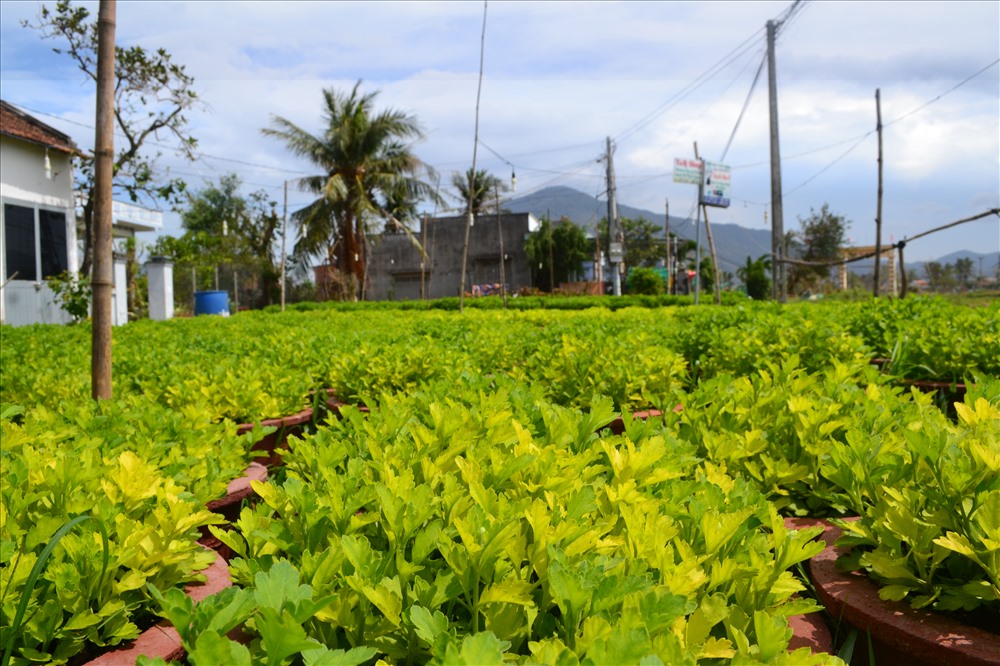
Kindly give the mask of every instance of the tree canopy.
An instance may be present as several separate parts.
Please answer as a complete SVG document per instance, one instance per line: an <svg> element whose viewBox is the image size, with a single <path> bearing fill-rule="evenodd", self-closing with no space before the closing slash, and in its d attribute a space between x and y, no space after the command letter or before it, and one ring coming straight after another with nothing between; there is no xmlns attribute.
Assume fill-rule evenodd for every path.
<svg viewBox="0 0 1000 666"><path fill-rule="evenodd" d="M497 212L498 203L497 196L507 193L510 189L506 182L484 170L476 170L474 174L471 167L463 173L457 172L452 173L452 185L456 192L455 198L463 204L463 212L471 212L477 216L481 214Z"/></svg>
<svg viewBox="0 0 1000 666"><path fill-rule="evenodd" d="M346 93L330 88L323 91L323 126L319 134L312 134L284 118L275 116L270 127L263 130L264 134L282 140L291 152L310 161L321 172L298 180L301 189L318 196L311 204L293 215L300 229L295 252L305 255L324 256L327 264L336 268L340 279L340 297L355 299L364 283L367 249L367 232L375 220L388 218L392 210L412 210L415 200L437 197L432 187L418 177L428 168L411 151L411 144L424 136L415 117L394 109L376 110L375 103L378 92L361 93L359 80L350 92Z"/></svg>
<svg viewBox="0 0 1000 666"><path fill-rule="evenodd" d="M202 189L188 193L186 205L180 209L182 225L186 232L179 238L161 237L153 247L153 253L169 255L187 268L193 268L202 278L197 288L210 286L211 276L218 268L225 266L252 281L250 286L235 283L233 288L243 291L252 288L258 306L271 304L279 286L280 264L275 255L275 242L279 237L280 219L275 210L276 202L271 201L264 189L245 195L241 194L242 180L234 173L222 176L218 182L208 181Z"/></svg>
<svg viewBox="0 0 1000 666"><path fill-rule="evenodd" d="M116 195L124 194L133 202L146 203L164 201L172 205L180 201L186 186L183 180L171 177L157 166L158 151L151 154L146 151L147 144L172 143L181 155L193 160L197 141L188 133L185 113L196 105L198 98L193 88L194 81L182 65L176 64L164 49L148 50L138 45L128 46L115 45L114 115L116 139L113 187ZM44 39L58 39L66 46L52 48L57 53L67 55L96 87L98 34L97 25L86 8L73 6L69 0L60 0L53 10L43 4L37 23L22 22L23 26L40 31ZM84 250L80 273L89 274L93 260L94 224L94 156L82 153L75 156L76 166L75 183L83 202Z"/></svg>
<svg viewBox="0 0 1000 666"><path fill-rule="evenodd" d="M832 261L838 259L845 245L846 231L851 222L831 211L825 202L819 211L810 208L810 215L804 219L799 217L801 230L791 234L786 253L791 257L807 261L817 262ZM788 289L793 292L818 289L820 282L830 276L830 266L813 266L792 264L788 270Z"/></svg>
<svg viewBox="0 0 1000 666"><path fill-rule="evenodd" d="M624 238L624 262L629 268L640 267L655 267L659 261L665 260L665 251L664 246L656 237L662 228L641 216L637 218L621 217L620 222ZM601 238L608 239L608 225L607 218L602 218L597 230Z"/></svg>
<svg viewBox="0 0 1000 666"><path fill-rule="evenodd" d="M585 232L568 218L564 217L554 224L548 217L542 219L538 229L530 234L525 243L525 252L531 264L534 285L546 291L552 291L560 283L581 280L583 275L583 263L593 257L592 242L587 239Z"/></svg>

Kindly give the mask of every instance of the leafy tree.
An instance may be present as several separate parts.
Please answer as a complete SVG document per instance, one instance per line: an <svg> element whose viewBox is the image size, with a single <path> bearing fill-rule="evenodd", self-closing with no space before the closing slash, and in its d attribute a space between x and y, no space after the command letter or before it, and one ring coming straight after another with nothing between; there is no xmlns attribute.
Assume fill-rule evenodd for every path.
<svg viewBox="0 0 1000 666"><path fill-rule="evenodd" d="M809 215L806 219L799 218L801 230L792 237L792 242L786 242L788 256L810 262L827 262L839 259L841 252L845 245L845 235L850 222L843 217L830 211L828 204L824 203L820 211L811 210ZM790 264L787 270L789 290L793 292L817 289L821 281L829 277L831 266L815 266Z"/></svg>
<svg viewBox="0 0 1000 666"><path fill-rule="evenodd" d="M537 230L529 234L525 244L525 252L531 264L533 276L533 283L543 290L551 292L558 283L580 280L583 274L583 263L592 257L591 242L581 228L564 216L556 225L547 218L543 218Z"/></svg>
<svg viewBox="0 0 1000 666"><path fill-rule="evenodd" d="M116 195L127 195L132 202L143 200L166 201L170 206L178 202L186 187L182 180L168 177L156 167L160 153L149 154L145 149L148 143L174 141L178 153L193 160L196 141L187 132L187 120L184 114L196 104L198 99L193 89L193 78L162 49L150 51L136 45L127 47L115 45L114 119L117 148L113 166L113 190ZM74 7L69 0L60 0L53 10L43 4L37 23L22 22L22 26L39 30L44 38L61 40L66 46L52 49L57 53L66 54L96 86L98 33L96 21L90 19L90 13L85 7ZM83 202L83 257L80 274L89 275L93 260L95 183L93 155L75 155L76 188Z"/></svg>
<svg viewBox="0 0 1000 666"><path fill-rule="evenodd" d="M271 304L279 287L280 266L275 257L275 248L280 220L266 192L261 189L246 196L241 193L242 182L236 174L226 174L216 183L208 181L204 188L194 193L189 193L187 206L181 210L181 219L185 232L181 238L161 237L154 247L154 253L170 255L183 266L179 269L194 269L202 278L193 288L205 288L211 284L211 275L222 265L254 281L258 307Z"/></svg>
<svg viewBox="0 0 1000 666"><path fill-rule="evenodd" d="M486 213L495 213L497 208L497 194L503 194L509 191L509 187L506 182L484 170L477 170L474 175L470 167L465 173L456 172L452 174L452 185L456 191L456 199L463 203L463 212L467 212L471 207L471 212L476 216Z"/></svg>
<svg viewBox="0 0 1000 666"><path fill-rule="evenodd" d="M932 291L945 291L954 289L957 283L956 278L955 266L951 264L945 264L943 265L939 262L925 262L925 271L928 277L929 286Z"/></svg>
<svg viewBox="0 0 1000 666"><path fill-rule="evenodd" d="M665 259L664 247L659 242L656 237L662 228L641 216L637 218L620 217L620 223L624 239L625 252L624 261L628 268L656 266L658 262ZM598 224L598 234L603 238L608 238L608 223L605 217Z"/></svg>
<svg viewBox="0 0 1000 666"><path fill-rule="evenodd" d="M699 269L699 290L702 292L713 292L714 288L715 269L710 257L702 257Z"/></svg>
<svg viewBox="0 0 1000 666"><path fill-rule="evenodd" d="M657 295L663 293L665 286L664 281L660 274L652 268L644 267L638 267L630 269L626 281L626 286L628 293L636 294Z"/></svg>
<svg viewBox="0 0 1000 666"><path fill-rule="evenodd" d="M317 199L293 216L299 227L299 237L294 251L307 256L325 255L328 265L335 266L343 280L342 296L354 299L365 277L367 231L374 219L387 217L385 206L389 197L398 203L402 199L411 200L436 197L432 187L417 177L425 166L411 151L411 142L424 136L415 118L397 110L375 111L376 92L361 94L359 80L347 95L332 88L323 91L325 126L319 134L313 135L283 117L272 117L272 127L264 129L262 133L282 140L290 151L311 161L322 172L299 180L301 188L316 195Z"/></svg>
<svg viewBox="0 0 1000 666"><path fill-rule="evenodd" d="M955 276L959 284L963 288L967 288L971 286L972 280L974 273L974 262L970 257L956 259L954 266Z"/></svg>
<svg viewBox="0 0 1000 666"><path fill-rule="evenodd" d="M766 300L771 294L771 281L769 277L771 262L768 255L763 255L752 261L748 255L745 266L738 268L737 275L743 281L747 291L747 295L754 300Z"/></svg>

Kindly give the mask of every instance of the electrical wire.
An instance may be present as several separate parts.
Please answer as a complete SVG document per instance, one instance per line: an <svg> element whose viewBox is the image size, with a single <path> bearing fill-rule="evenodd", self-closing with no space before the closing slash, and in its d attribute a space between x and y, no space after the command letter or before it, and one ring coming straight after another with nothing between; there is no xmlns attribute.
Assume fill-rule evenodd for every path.
<svg viewBox="0 0 1000 666"><path fill-rule="evenodd" d="M782 199L801 189L814 180L852 152L868 137L875 133L875 129L864 135L853 145L846 151L794 188L790 190L782 192Z"/></svg>
<svg viewBox="0 0 1000 666"><path fill-rule="evenodd" d="M721 156L719 161L723 162L731 146L737 131L746 112L767 60L765 51L752 82L745 101Z"/></svg>
<svg viewBox="0 0 1000 666"><path fill-rule="evenodd" d="M894 124L918 112L943 98L993 67L1000 63L999 58L968 77L951 88L925 103L893 120L883 123L883 127Z"/></svg>
<svg viewBox="0 0 1000 666"><path fill-rule="evenodd" d="M748 51L760 40L760 36L764 29L758 30L747 39L714 64L662 104L635 123L617 135L614 140L619 143L630 137L647 126L664 113L726 69Z"/></svg>

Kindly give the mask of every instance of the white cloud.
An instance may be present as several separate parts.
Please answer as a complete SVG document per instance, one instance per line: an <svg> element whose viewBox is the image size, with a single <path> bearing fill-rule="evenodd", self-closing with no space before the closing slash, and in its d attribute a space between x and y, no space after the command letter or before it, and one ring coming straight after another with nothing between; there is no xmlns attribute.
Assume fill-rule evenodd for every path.
<svg viewBox="0 0 1000 666"><path fill-rule="evenodd" d="M687 201L694 193L667 178L674 157L691 155L696 139L704 156L715 159L724 148L759 61L765 22L788 9L790 2L493 2L488 7L480 129L481 140L517 166L520 192L557 182L594 194L603 191L603 165L596 163L608 135L619 140L616 167L624 203L660 211L664 195ZM471 162L483 5L478 2L199 2L119 2L117 32L119 43L166 48L193 76L207 109L189 116L203 153L249 164L208 159L177 165L169 154L163 160L195 183L235 169L249 185L265 184L277 195L290 173L251 164L296 171L310 169L260 132L275 114L319 132L322 87L346 89L362 78L366 90L381 89L380 103L414 113L427 132L416 152L447 176ZM883 118L893 120L936 97L997 58L1000 47L1000 3L966 2L809 2L779 35L777 60L785 192L810 182L785 198L788 221L827 201L855 220L871 219L874 199L875 141L872 135L843 158L852 141L875 128L874 89L882 88ZM997 67L886 130L887 210L895 216L899 236L974 212L973 207L1000 198L1000 124ZM18 20L37 16L38 3L1 1L0 77L5 100L86 125L94 107L90 87L33 33L18 27ZM767 76L760 83L727 157L731 165L758 165L734 171L734 197L761 204L769 200ZM740 203L712 218L759 227L763 207ZM978 229L942 236L941 244L991 245L996 239ZM480 146L478 164L505 176L511 167ZM89 147L93 130L44 116ZM740 55L714 79L700 86L698 77L734 51Z"/></svg>

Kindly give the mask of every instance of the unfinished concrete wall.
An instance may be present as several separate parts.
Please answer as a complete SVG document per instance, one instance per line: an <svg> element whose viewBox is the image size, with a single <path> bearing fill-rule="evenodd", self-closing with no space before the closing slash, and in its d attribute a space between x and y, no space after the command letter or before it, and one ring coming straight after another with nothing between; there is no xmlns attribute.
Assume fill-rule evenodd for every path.
<svg viewBox="0 0 1000 666"><path fill-rule="evenodd" d="M423 279L424 289L427 298L455 297L459 295L466 216L456 216L430 219L410 235L405 233L387 234L370 238L371 246L368 269L369 286L366 297L371 300L402 300L419 299L421 295L421 254L418 245L423 243L427 258ZM531 285L531 273L529 263L524 251L525 240L529 232L537 228L539 222L530 213L502 214L498 223L496 214L479 215L471 229L465 290L471 293L473 286L500 283L500 231L502 227L505 261L505 282L510 293Z"/></svg>

